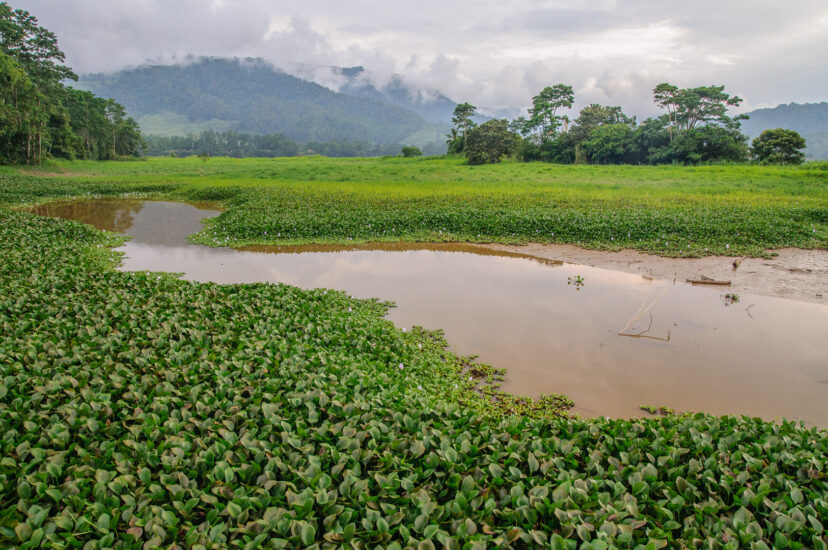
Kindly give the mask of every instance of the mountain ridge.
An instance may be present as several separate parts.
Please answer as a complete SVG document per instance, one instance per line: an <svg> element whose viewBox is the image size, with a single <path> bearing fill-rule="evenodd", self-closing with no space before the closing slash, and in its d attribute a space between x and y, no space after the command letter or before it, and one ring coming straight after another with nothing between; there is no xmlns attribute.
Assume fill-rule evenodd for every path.
<svg viewBox="0 0 828 550"><path fill-rule="evenodd" d="M289 74L260 59L198 58L193 62L176 65L146 65L116 72L83 75L75 86L119 101L141 124L161 135L181 135L206 129L229 130L259 134L282 134L299 142L349 140L381 144L406 143L422 146L432 142L443 141L444 128L412 110L378 98L357 96L335 91L318 84ZM409 142L408 137L417 139L419 143Z"/></svg>
<svg viewBox="0 0 828 550"><path fill-rule="evenodd" d="M752 138L757 137L763 131L768 129L783 128L796 131L806 139L806 157L818 160L828 160L828 102L810 103L793 103L781 104L775 107L759 109L746 113L750 118L742 123L742 130Z"/></svg>

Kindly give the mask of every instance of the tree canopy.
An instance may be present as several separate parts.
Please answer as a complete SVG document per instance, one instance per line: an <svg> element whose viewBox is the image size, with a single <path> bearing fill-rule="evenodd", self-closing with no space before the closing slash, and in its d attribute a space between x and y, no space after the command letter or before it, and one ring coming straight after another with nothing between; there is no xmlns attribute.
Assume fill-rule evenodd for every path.
<svg viewBox="0 0 828 550"><path fill-rule="evenodd" d="M766 164L801 164L805 157L802 151L806 145L806 140L795 131L786 129L778 128L763 131L752 143L752 154L758 162Z"/></svg>
<svg viewBox="0 0 828 550"><path fill-rule="evenodd" d="M455 107L452 119L453 126L450 134L447 136L448 154L459 154L464 151L465 139L468 134L476 125L473 119L476 113L476 107L470 103L464 102Z"/></svg>
<svg viewBox="0 0 828 550"><path fill-rule="evenodd" d="M503 156L512 150L518 136L509 129L509 122L504 119L492 119L470 130L466 137L465 150L469 163L473 165L500 162Z"/></svg>
<svg viewBox="0 0 828 550"><path fill-rule="evenodd" d="M724 86L713 85L682 89L669 83L660 83L653 90L653 98L657 106L666 111L664 115L637 122L635 118L625 114L620 106L593 104L584 107L571 123L568 116L560 114L561 110L571 108L575 99L572 87L565 84L556 84L545 88L535 96L526 116L517 117L507 125L510 130L521 135L510 149L519 160L568 163L627 164L655 164L672 163L693 164L715 162L745 162L749 159L747 137L739 130L745 115L730 116L729 109L740 105L743 99L725 92Z"/></svg>
<svg viewBox="0 0 828 550"><path fill-rule="evenodd" d="M568 116L558 116L557 111L562 108L571 108L574 101L574 93L572 87L564 84L557 84L546 88L532 98L532 106L529 110L529 117L526 122L527 133L534 133L540 141L553 139L561 125L568 122Z"/></svg>
<svg viewBox="0 0 828 550"><path fill-rule="evenodd" d="M106 159L139 154L144 144L136 122L127 116L122 106L111 100L106 100L64 86L63 81L78 79L73 71L63 64L65 57L58 47L56 35L38 25L36 18L24 10L11 8L7 2L0 2L0 164L38 163L47 157Z"/></svg>

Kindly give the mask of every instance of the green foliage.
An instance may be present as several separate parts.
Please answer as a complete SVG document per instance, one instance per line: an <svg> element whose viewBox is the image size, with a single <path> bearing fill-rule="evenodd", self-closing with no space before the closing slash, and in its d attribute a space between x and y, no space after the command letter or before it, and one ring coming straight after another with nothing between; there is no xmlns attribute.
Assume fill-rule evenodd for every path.
<svg viewBox="0 0 828 550"><path fill-rule="evenodd" d="M7 547L314 547L500 547L505 548L822 547L826 514L828 435L822 430L747 418L688 415L638 420L566 420L490 411L447 354L438 335L424 331L404 333L382 318L387 304L348 298L340 292L268 284L228 285L190 283L165 274L111 271L115 257L109 248L121 240L74 222L41 218L0 207L0 413L0 545ZM43 180L4 175L5 196L23 196ZM53 194L63 189L61 180L46 180ZM107 183L122 192L126 185Z"/></svg>
<svg viewBox="0 0 828 550"><path fill-rule="evenodd" d="M456 106L452 118L452 122L458 130L459 134L463 135L469 132L475 125L473 118L476 113L476 107L468 103L464 102Z"/></svg>
<svg viewBox="0 0 828 550"><path fill-rule="evenodd" d="M747 137L737 130L713 125L706 125L678 132L668 147L660 153L664 160L686 164L695 164L711 162L726 162L741 163L747 161L748 157Z"/></svg>
<svg viewBox="0 0 828 550"><path fill-rule="evenodd" d="M728 108L740 106L742 99L737 96L731 96L724 92L724 86L707 86L685 89L681 89L668 83L661 83L654 88L653 92L655 101L658 107L666 109L669 127L681 130L692 130L698 127L710 124L720 125L727 128L738 128L741 120L747 118L744 114L731 119L727 114Z"/></svg>
<svg viewBox="0 0 828 550"><path fill-rule="evenodd" d="M546 88L532 98L532 106L529 110L529 117L525 124L527 133L533 133L541 143L547 140L554 139L560 127L569 118L557 116L557 111L561 108L571 108L574 101L574 93L572 87L564 84L557 84Z"/></svg>
<svg viewBox="0 0 828 550"><path fill-rule="evenodd" d="M628 133L623 130L597 132L593 137L593 132L606 125L626 125L632 130L635 126L635 119L625 115L620 106L607 106L592 104L582 109L570 128L556 139L555 147L545 143L544 149L546 154L553 158L542 159L569 163L573 162L580 163L588 162L601 164L628 163L634 163L638 162L637 147L633 135L625 135L622 143L612 149L624 149L623 153L617 151L610 154L601 143L606 142L610 134ZM593 147L595 155L590 155L586 150L586 142L594 137L596 141Z"/></svg>
<svg viewBox="0 0 828 550"><path fill-rule="evenodd" d="M801 164L804 160L804 154L802 150L806 145L806 140L795 131L780 128L763 131L760 136L754 139L752 143L752 153L757 162L767 164Z"/></svg>
<svg viewBox="0 0 828 550"><path fill-rule="evenodd" d="M22 10L13 10L5 1L0 6L0 164L40 163L47 157L109 159L140 154L143 144L138 127L133 119L126 117L123 107L111 100L105 100L64 87L62 80L77 78L68 67L61 64L65 56L58 48L55 35L37 24L37 19Z"/></svg>
<svg viewBox="0 0 828 550"><path fill-rule="evenodd" d="M599 164L615 164L632 163L637 157L638 150L635 145L633 129L627 124L623 123L601 124L590 131L588 138L582 144L585 155L589 162Z"/></svg>
<svg viewBox="0 0 828 550"><path fill-rule="evenodd" d="M453 127L450 134L446 136L448 138L447 143L447 152L450 154L463 154L465 147L465 141L467 136L476 125L473 119L476 113L476 106L464 102L455 107L452 119Z"/></svg>
<svg viewBox="0 0 828 550"><path fill-rule="evenodd" d="M406 158L410 158L422 156L422 151L418 147L412 146L403 146L401 152L402 156Z"/></svg>
<svg viewBox="0 0 828 550"><path fill-rule="evenodd" d="M724 93L724 86L712 86L683 89L663 82L653 90L656 105L667 110L667 114L655 119L647 119L638 127L634 117L627 117L619 106L605 106L593 104L583 108L571 128L567 128L568 118L557 116L557 108L571 107L575 95L570 87L562 85L544 89L533 101L529 119L519 117L510 123L510 127L528 138L516 147L517 157L522 160L568 163L619 164L697 164L715 162L729 162L738 163L747 161L747 138L739 130L739 124L745 117L741 115L731 118L726 111L742 102L741 98Z"/></svg>
<svg viewBox="0 0 828 550"><path fill-rule="evenodd" d="M27 177L21 185L0 184L0 200L23 202L49 196L112 195L137 192L190 201L223 200L227 210L195 238L209 245L280 244L317 242L422 241L569 243L591 248L613 249L628 248L669 256L766 255L768 249L787 247L828 249L828 208L824 200L827 171L816 163L795 167L737 166L684 167L574 166L506 162L472 167L461 158L427 158L413 163L403 159L331 159L306 157L282 159L213 159L206 164L196 159L153 158L141 163L52 163L53 177Z"/></svg>
<svg viewBox="0 0 828 550"><path fill-rule="evenodd" d="M474 165L493 163L499 163L504 155L513 151L518 141L519 137L510 130L508 121L504 119L493 119L471 129L465 137L464 153L468 159L469 164Z"/></svg>

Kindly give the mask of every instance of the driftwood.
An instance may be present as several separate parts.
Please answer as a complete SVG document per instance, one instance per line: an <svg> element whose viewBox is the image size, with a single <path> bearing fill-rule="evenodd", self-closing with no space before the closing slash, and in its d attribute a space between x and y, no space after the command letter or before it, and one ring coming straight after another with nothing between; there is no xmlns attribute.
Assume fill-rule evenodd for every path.
<svg viewBox="0 0 828 550"><path fill-rule="evenodd" d="M703 275L702 275L697 279L687 279L686 281L692 284L720 285L721 286L731 286L731 280L716 280Z"/></svg>
<svg viewBox="0 0 828 550"><path fill-rule="evenodd" d="M650 321L647 329L641 332L634 334L628 334L623 332L619 332L619 335L634 338L644 338L668 342L670 341L670 330L668 330L666 338L649 335L647 334L650 330L652 326L653 321L652 317L652 313L650 313Z"/></svg>
<svg viewBox="0 0 828 550"><path fill-rule="evenodd" d="M624 332L643 316L649 312L669 289L669 285L663 289L649 305L645 307L646 302L642 304L639 310L618 333L621 336L625 336L635 338L645 338L670 342L670 332L668 329L667 337L663 338L647 335L652 326L652 313L650 313L650 322L648 328L641 332L634 334L628 334ZM675 283L675 279L674 277L673 283Z"/></svg>

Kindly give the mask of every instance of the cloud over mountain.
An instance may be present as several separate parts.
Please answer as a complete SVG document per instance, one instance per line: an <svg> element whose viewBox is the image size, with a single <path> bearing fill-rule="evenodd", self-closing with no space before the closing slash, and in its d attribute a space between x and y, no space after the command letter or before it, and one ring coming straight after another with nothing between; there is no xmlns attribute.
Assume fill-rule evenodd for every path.
<svg viewBox="0 0 828 550"><path fill-rule="evenodd" d="M574 85L579 106L593 101L619 105L640 116L654 113L649 92L656 83L667 80L682 86L724 83L729 91L745 97L745 109L793 101L822 101L828 88L828 69L822 59L828 48L828 5L822 0L801 0L789 5L769 0L742 2L655 0L544 1L518 0L512 2L423 0L416 3L320 0L315 2L250 0L139 0L121 3L104 0L19 0L12 5L32 11L46 27L57 33L70 63L81 72L112 70L150 60L175 61L190 55L261 57L289 71L291 66L318 66L314 80L334 88L343 83L324 67L361 65L380 88L398 73L412 86L441 91L452 99L494 108L526 106L532 95L549 83L564 82Z"/></svg>

